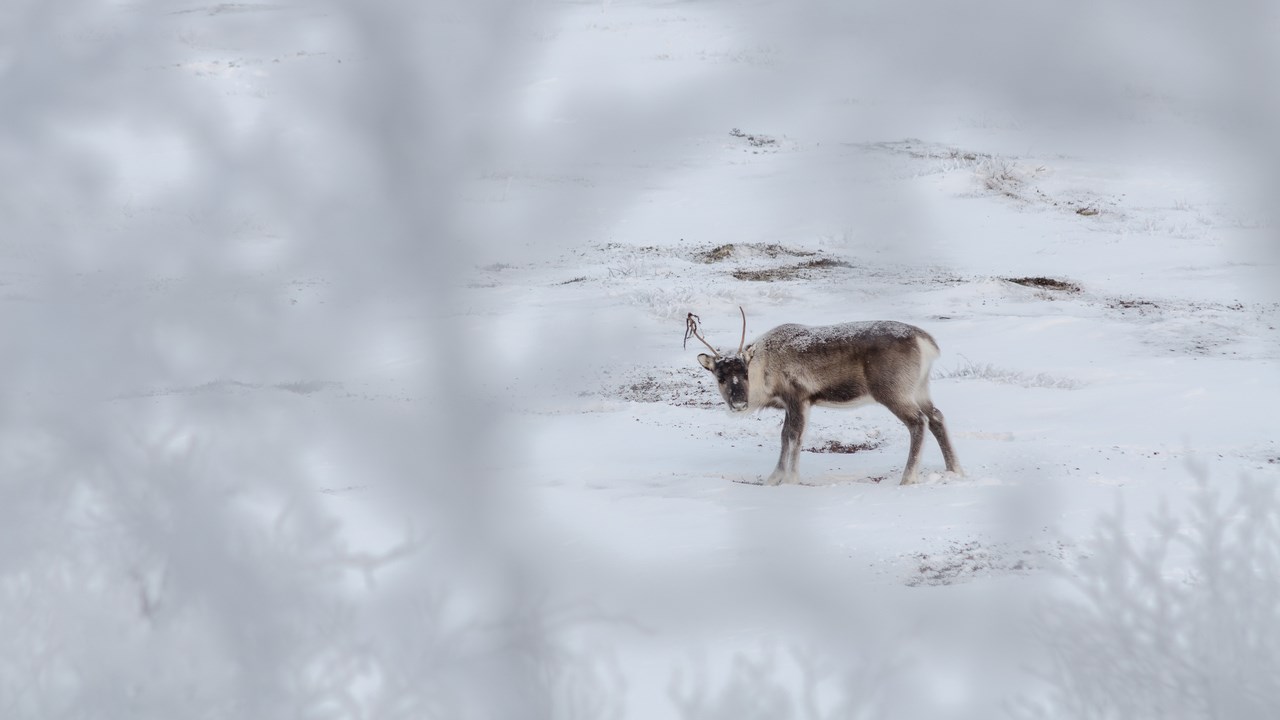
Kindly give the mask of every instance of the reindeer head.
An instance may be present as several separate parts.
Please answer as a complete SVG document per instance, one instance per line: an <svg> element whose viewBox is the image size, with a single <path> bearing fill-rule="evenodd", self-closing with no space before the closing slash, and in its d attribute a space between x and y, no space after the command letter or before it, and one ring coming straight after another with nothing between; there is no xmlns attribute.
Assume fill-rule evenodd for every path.
<svg viewBox="0 0 1280 720"><path fill-rule="evenodd" d="M720 393L732 411L745 411L748 406L748 367L749 357L745 356L743 350L746 326L745 313L740 306L743 320L743 332L738 351L731 356L723 356L705 340L698 330L699 317L691 313L688 313L685 340L687 346L688 337L696 337L713 352L713 356L703 353L698 356L698 362L715 376Z"/></svg>

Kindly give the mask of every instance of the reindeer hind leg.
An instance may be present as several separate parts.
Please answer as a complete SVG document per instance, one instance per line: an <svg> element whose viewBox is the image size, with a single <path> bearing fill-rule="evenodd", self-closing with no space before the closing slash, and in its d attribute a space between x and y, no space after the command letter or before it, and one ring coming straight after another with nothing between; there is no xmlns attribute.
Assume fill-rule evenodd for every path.
<svg viewBox="0 0 1280 720"><path fill-rule="evenodd" d="M902 402L886 403L886 407L907 426L910 436L910 447L906 466L900 483L904 485L914 483L918 478L918 470L925 429L930 423L928 417L915 401L911 400Z"/></svg>
<svg viewBox="0 0 1280 720"><path fill-rule="evenodd" d="M924 411L928 419L929 428L937 441L943 455L947 471L960 475L964 474L950 441L943 415L940 410L929 401L924 407Z"/></svg>

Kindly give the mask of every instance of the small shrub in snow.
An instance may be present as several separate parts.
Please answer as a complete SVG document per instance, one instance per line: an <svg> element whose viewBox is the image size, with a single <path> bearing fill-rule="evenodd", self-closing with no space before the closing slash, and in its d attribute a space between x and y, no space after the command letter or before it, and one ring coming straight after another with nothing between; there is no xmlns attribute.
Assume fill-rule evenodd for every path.
<svg viewBox="0 0 1280 720"><path fill-rule="evenodd" d="M1202 469L1193 468L1199 485L1191 511L1182 519L1165 510L1152 519L1153 538L1138 544L1126 532L1122 514L1106 517L1071 583L1074 594L1057 599L1042 610L1038 629L1049 655L1039 671L1049 687L1043 698L1022 708L1026 717L1097 718L1273 718L1280 702L1280 513L1275 484L1242 479L1234 497L1224 499ZM1170 572L1169 557L1189 558L1189 573Z"/></svg>
<svg viewBox="0 0 1280 720"><path fill-rule="evenodd" d="M1025 199L1023 193L1025 186L1041 168L1029 169L1006 159L997 157L983 157L976 164L974 172L979 182L987 189L1017 200Z"/></svg>
<svg viewBox="0 0 1280 720"><path fill-rule="evenodd" d="M941 379L979 379L1031 388L1075 389L1081 384L1073 379L1055 377L1046 373L1040 373L1033 375L995 366L989 363L981 364L965 358L964 363L954 369L940 373L937 377Z"/></svg>
<svg viewBox="0 0 1280 720"><path fill-rule="evenodd" d="M676 672L669 685L668 692L678 718L685 720L777 720L783 718L805 718L810 720L867 719L884 717L886 680L898 661L896 657L861 657L854 651L834 653L827 648L809 648L793 647L785 653L768 646L756 652L740 652L734 655L722 682L709 681L705 667L694 667L690 673Z"/></svg>

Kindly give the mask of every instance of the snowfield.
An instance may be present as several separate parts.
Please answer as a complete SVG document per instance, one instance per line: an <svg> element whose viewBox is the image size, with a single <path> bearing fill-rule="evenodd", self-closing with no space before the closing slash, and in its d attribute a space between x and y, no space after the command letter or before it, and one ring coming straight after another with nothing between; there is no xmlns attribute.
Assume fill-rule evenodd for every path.
<svg viewBox="0 0 1280 720"><path fill-rule="evenodd" d="M0 11L0 157L8 191L0 203L0 327L8 339L0 441L6 520L0 528L0 716L10 718L1265 718L1280 704L1280 425L1280 300L1273 210L1276 92L1249 79L1276 75L1275 16L1262 9L1087 5L1075 17L1005 5L679 1L220 4L110 3L29 4ZM936 443L926 436L919 484L898 486L908 449L907 429L881 406L812 410L795 485L763 486L778 457L782 412L731 414L683 337L686 313L699 314L707 341L732 352L743 329L750 339L779 324L895 320L925 328L942 348L930 381L966 475L946 475Z"/></svg>

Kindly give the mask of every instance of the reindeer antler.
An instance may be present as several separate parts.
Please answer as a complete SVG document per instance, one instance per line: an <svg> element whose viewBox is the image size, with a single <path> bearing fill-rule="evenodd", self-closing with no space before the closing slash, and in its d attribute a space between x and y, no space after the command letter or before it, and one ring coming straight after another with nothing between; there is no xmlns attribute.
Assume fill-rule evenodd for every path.
<svg viewBox="0 0 1280 720"><path fill-rule="evenodd" d="M745 312L741 306L739 306L740 312L742 316L743 324L742 336L740 340L740 346L738 351L738 355L741 356L744 348L745 343L746 323Z"/></svg>
<svg viewBox="0 0 1280 720"><path fill-rule="evenodd" d="M683 347L687 348L687 340L691 337L695 337L708 347L716 357L720 357L720 353L705 340L698 330L698 326L700 322L700 318L691 312L687 314L686 323L686 329Z"/></svg>

